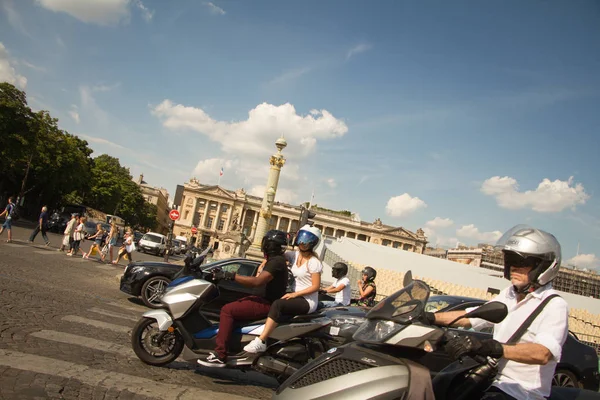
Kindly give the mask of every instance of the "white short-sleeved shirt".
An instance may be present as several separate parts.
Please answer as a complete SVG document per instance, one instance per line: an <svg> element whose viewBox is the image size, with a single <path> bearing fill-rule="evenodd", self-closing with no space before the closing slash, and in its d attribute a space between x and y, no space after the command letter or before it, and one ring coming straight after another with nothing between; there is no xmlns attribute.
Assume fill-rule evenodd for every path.
<svg viewBox="0 0 600 400"><path fill-rule="evenodd" d="M557 363L561 357L562 347L566 340L568 333L568 306L565 300L559 297L551 300L545 307L522 336L518 343L535 343L543 345L552 353L553 357L546 365L530 365L504 359L500 359L498 367L498 374L493 385L517 399L530 400L541 400L550 395L551 383ZM491 300L504 303L508 309L508 315L503 321L495 325L484 320L475 318L470 320L472 327L477 330L494 326L493 338L501 343L507 342L514 333L545 298L552 294L559 294L548 284L527 295L521 302L517 303L517 297L513 285L503 290L497 297Z"/></svg>
<svg viewBox="0 0 600 400"><path fill-rule="evenodd" d="M332 286L336 288L342 285L345 285L343 289L335 294L335 302L341 304L345 306L349 305L351 300L351 292L350 281L348 277L345 276L339 279L334 282Z"/></svg>
<svg viewBox="0 0 600 400"><path fill-rule="evenodd" d="M312 273L322 273L323 267L321 261L316 257L311 257L303 266L298 266L296 263L299 253L298 251L286 251L285 256L292 266L291 269L295 279L295 292L301 291L312 286ZM307 301L309 305L309 313L316 311L318 303L318 291L303 296Z"/></svg>

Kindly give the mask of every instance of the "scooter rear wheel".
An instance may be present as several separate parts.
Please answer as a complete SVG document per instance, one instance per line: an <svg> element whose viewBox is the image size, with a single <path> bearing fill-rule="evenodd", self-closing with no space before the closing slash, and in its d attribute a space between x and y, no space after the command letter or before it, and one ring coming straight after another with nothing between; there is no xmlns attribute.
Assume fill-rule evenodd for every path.
<svg viewBox="0 0 600 400"><path fill-rule="evenodd" d="M166 365L174 361L181 353L184 346L184 342L182 337L177 330L170 332L159 331L157 320L149 318L141 318L134 327L131 334L131 341L133 350L140 360L147 364L155 366L161 366Z"/></svg>

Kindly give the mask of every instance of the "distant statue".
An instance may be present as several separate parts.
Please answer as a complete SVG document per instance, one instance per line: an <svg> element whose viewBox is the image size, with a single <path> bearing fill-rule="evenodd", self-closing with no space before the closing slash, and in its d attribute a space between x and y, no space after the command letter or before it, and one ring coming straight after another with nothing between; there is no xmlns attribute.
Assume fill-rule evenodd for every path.
<svg viewBox="0 0 600 400"><path fill-rule="evenodd" d="M233 217L230 226L230 230L235 231L239 230L240 228L239 223L238 225L239 214L240 213L236 212Z"/></svg>

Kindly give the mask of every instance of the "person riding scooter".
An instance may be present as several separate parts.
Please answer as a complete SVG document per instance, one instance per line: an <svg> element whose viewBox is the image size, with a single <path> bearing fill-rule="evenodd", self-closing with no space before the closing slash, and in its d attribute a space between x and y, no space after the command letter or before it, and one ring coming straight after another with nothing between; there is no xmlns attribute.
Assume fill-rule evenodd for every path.
<svg viewBox="0 0 600 400"><path fill-rule="evenodd" d="M285 295L286 291L288 275L286 260L283 255L287 247L287 233L277 230L271 230L262 238L261 249L265 256L265 260L258 269L257 276L251 277L238 275L234 272L225 272L219 271L213 274L213 279L218 281L222 279L234 281L248 287L257 287L266 285L264 297L256 296L249 296L228 304L221 308L219 328L216 340L216 346L215 351L203 358L198 359L198 364L209 367L225 367L227 359L227 345L233 331L235 322L242 321L258 320L267 316L273 302Z"/></svg>
<svg viewBox="0 0 600 400"><path fill-rule="evenodd" d="M332 301L320 301L318 308L331 308L335 307L348 306L351 300L351 292L350 281L347 276L348 272L348 265L342 262L336 262L332 268L332 276L335 280L333 284L322 290L326 294L335 294L335 299Z"/></svg>

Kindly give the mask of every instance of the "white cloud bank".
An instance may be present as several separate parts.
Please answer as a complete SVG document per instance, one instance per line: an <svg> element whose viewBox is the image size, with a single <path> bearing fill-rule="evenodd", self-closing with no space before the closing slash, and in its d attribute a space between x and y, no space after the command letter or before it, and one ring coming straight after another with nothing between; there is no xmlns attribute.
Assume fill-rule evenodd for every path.
<svg viewBox="0 0 600 400"><path fill-rule="evenodd" d="M25 89L27 82L27 78L17 73L13 66L15 63L11 59L7 50L4 45L0 41L0 82L7 82L16 86L21 89Z"/></svg>
<svg viewBox="0 0 600 400"><path fill-rule="evenodd" d="M578 205L584 204L590 197L585 191L585 189L581 183L573 184L573 177L570 177L567 181L543 179L535 190L529 190L521 193L516 179L507 176L503 177L495 176L484 181L481 187L481 191L485 194L495 197L498 205L503 208L510 209L517 209L530 208L535 211L548 213L561 211L568 208L574 209Z"/></svg>
<svg viewBox="0 0 600 400"><path fill-rule="evenodd" d="M209 9L212 14L217 15L224 15L226 14L225 10L211 2L205 2L204 5L206 5Z"/></svg>
<svg viewBox="0 0 600 400"><path fill-rule="evenodd" d="M452 226L455 222L449 218L447 218L435 217L433 220L427 221L425 225L430 228L434 229L439 228L446 228Z"/></svg>
<svg viewBox="0 0 600 400"><path fill-rule="evenodd" d="M569 265L573 265L579 268L596 268L600 267L600 259L594 254L580 254L566 261L565 264Z"/></svg>
<svg viewBox="0 0 600 400"><path fill-rule="evenodd" d="M169 100L165 100L160 104L152 109L152 113L160 119L164 127L173 131L180 131L191 130L205 135L211 140L220 144L223 151L230 154L253 156L262 156L273 153L275 140L283 134L290 147L294 149L294 153L289 153L285 156L292 157L305 156L314 151L317 141L342 137L348 130L347 125L326 110L311 110L308 115L299 115L292 104L287 103L279 106L263 103L250 110L246 120L237 122L221 121L215 120L200 108L175 104Z"/></svg>
<svg viewBox="0 0 600 400"><path fill-rule="evenodd" d="M399 217L408 215L413 213L420 209L427 207L427 204L422 200L417 197L411 197L408 193L404 193L404 194L390 198L386 206L386 214L395 217Z"/></svg>
<svg viewBox="0 0 600 400"><path fill-rule="evenodd" d="M348 51L346 55L346 60L348 60L352 57L359 54L367 51L371 49L372 45L366 43L362 43L355 46Z"/></svg>
<svg viewBox="0 0 600 400"><path fill-rule="evenodd" d="M486 243L493 244L502 236L502 232L498 231L486 232L480 232L478 228L473 224L463 226L456 231L457 236L460 237Z"/></svg>
<svg viewBox="0 0 600 400"><path fill-rule="evenodd" d="M64 12L81 21L87 23L91 23L99 25L114 25L124 20L128 20L130 16L130 11L132 7L136 7L140 11L143 18L148 22L152 19L154 12L150 10L143 4L141 0L96 0L92 1L72 0L35 0L39 5L49 10L56 12Z"/></svg>

